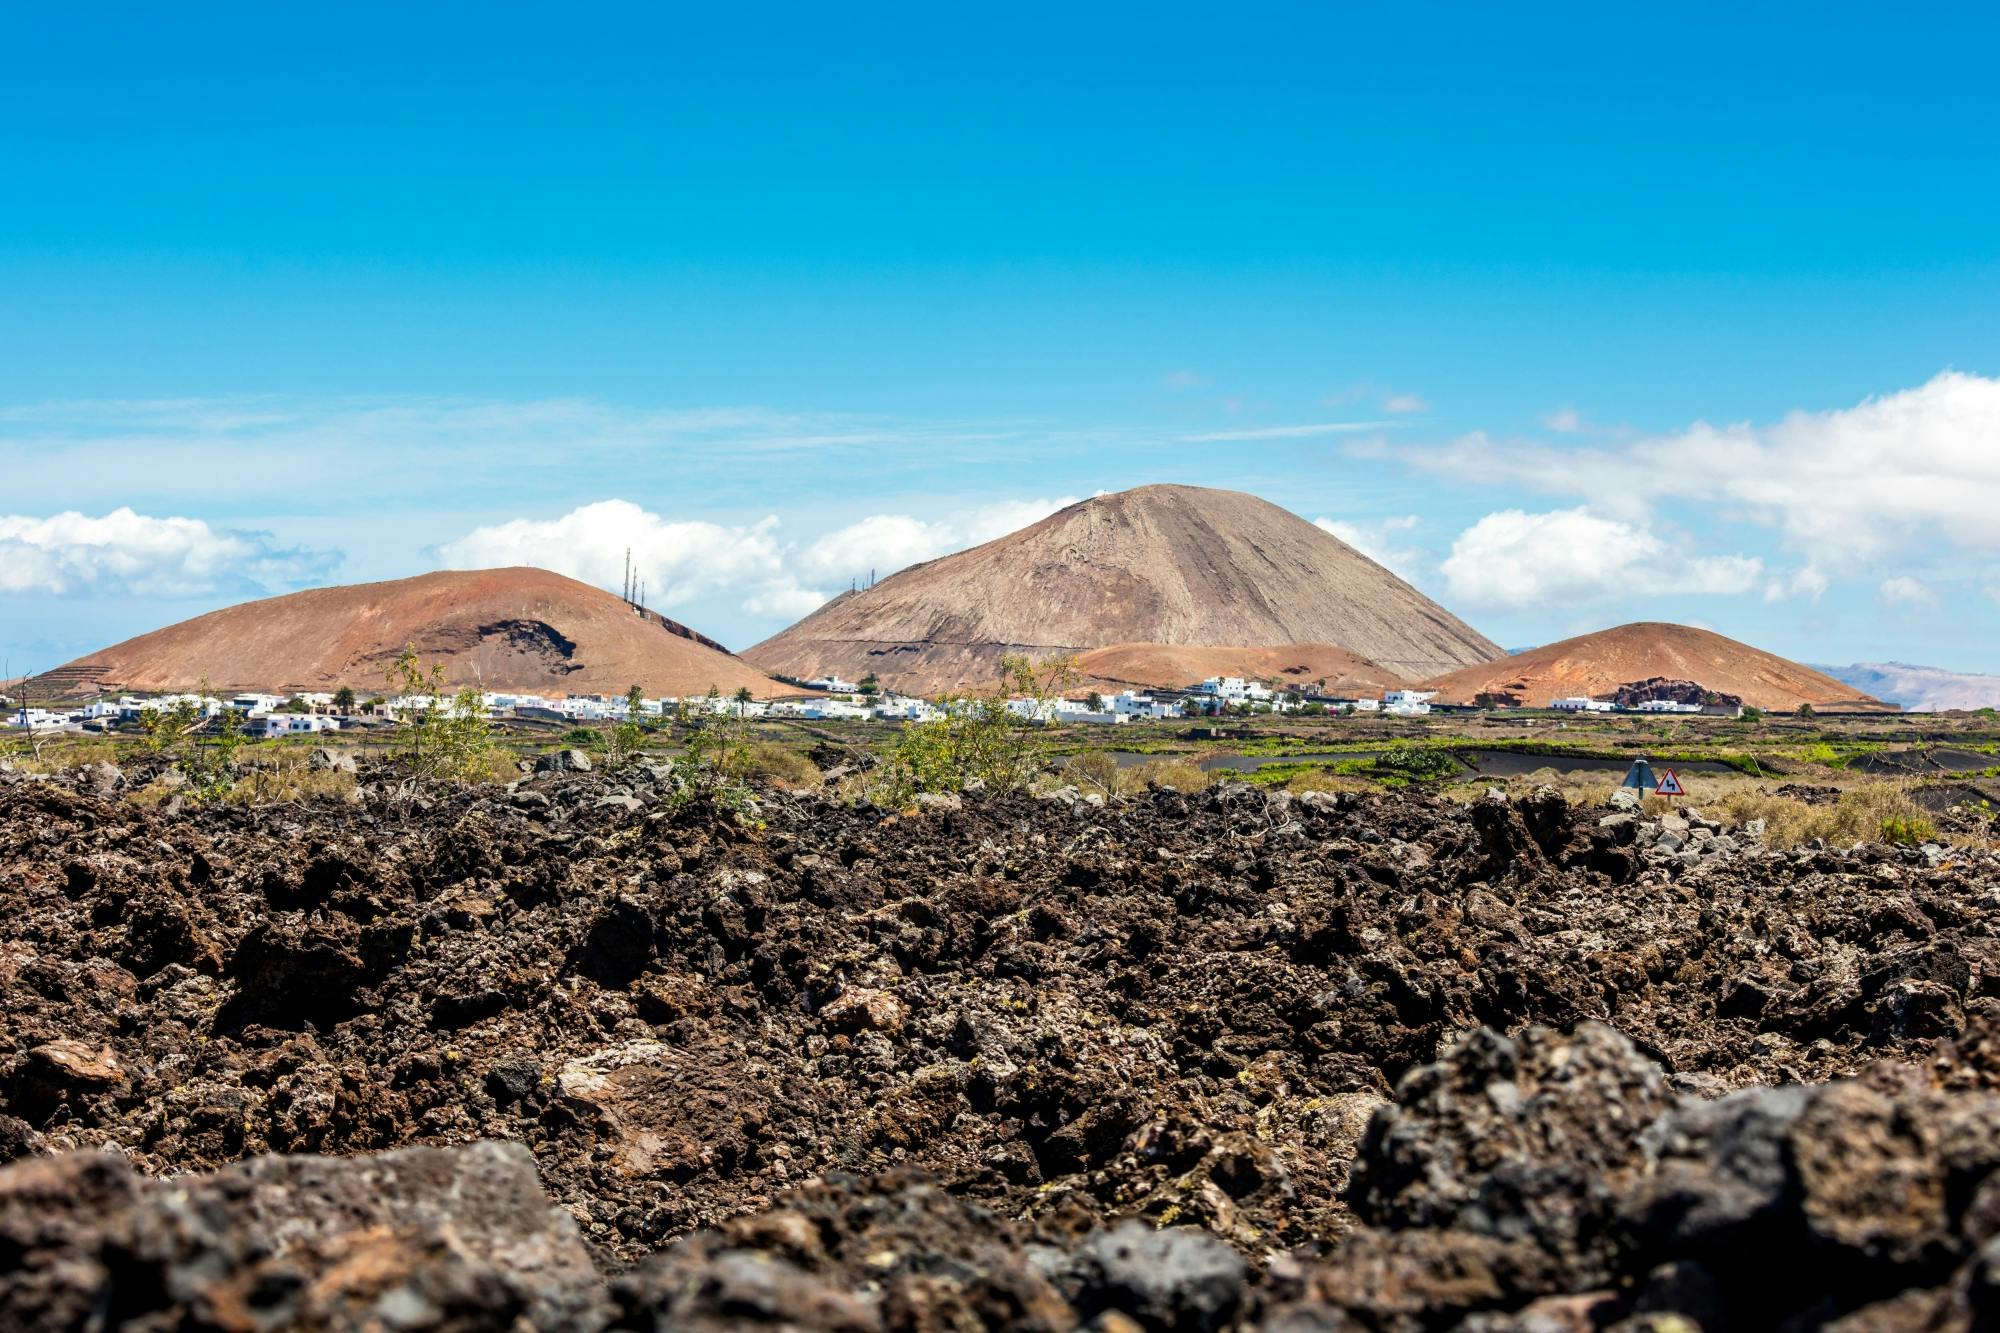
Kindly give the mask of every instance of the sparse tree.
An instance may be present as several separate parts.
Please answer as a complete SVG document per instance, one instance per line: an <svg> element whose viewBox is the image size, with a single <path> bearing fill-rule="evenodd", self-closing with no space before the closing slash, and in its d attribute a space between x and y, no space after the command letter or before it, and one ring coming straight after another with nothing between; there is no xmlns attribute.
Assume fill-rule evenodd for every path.
<svg viewBox="0 0 2000 1333"><path fill-rule="evenodd" d="M413 645L407 645L388 672L390 682L412 705L403 721L403 747L399 755L418 776L468 781L479 774L492 743L481 694L468 686L447 699L444 664L422 665Z"/></svg>
<svg viewBox="0 0 2000 1333"><path fill-rule="evenodd" d="M645 735L643 716L644 695L641 686L636 683L629 688L625 699L626 709L624 718L613 722L601 737L606 766L616 768L635 756L643 744Z"/></svg>
<svg viewBox="0 0 2000 1333"><path fill-rule="evenodd" d="M945 696L939 718L903 728L874 782L877 799L892 805L901 805L922 792L954 792L975 778L993 792L1023 791L1048 765L1049 753L1036 720L1048 716L1048 704L1074 685L1080 673L1075 657L1060 657L1038 662L1011 655L1003 658L1001 689L991 694ZM1007 707L1011 698L1025 698L1029 703L1026 717Z"/></svg>
<svg viewBox="0 0 2000 1333"><path fill-rule="evenodd" d="M753 701L753 694L747 686L740 686L735 692L732 698L736 706L736 713L739 718L747 714L748 705Z"/></svg>
<svg viewBox="0 0 2000 1333"><path fill-rule="evenodd" d="M1093 712L1102 712L1107 711L1107 703L1101 693L1094 691L1087 696L1086 707Z"/></svg>
<svg viewBox="0 0 2000 1333"><path fill-rule="evenodd" d="M356 707L356 696L352 687L342 686L333 695L333 704L336 711L343 715L351 715Z"/></svg>
<svg viewBox="0 0 2000 1333"><path fill-rule="evenodd" d="M858 692L864 696L872 697L880 692L880 685L878 677L871 672L862 677L858 683Z"/></svg>

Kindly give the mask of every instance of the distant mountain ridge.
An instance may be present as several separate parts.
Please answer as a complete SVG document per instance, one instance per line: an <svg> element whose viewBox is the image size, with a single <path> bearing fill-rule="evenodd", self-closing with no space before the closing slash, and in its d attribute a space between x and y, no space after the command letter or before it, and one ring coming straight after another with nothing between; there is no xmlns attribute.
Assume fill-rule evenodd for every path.
<svg viewBox="0 0 2000 1333"><path fill-rule="evenodd" d="M1930 712L2000 706L2000 675L1954 672L1945 669L1894 662L1819 667L1823 672L1852 686L1909 710Z"/></svg>
<svg viewBox="0 0 2000 1333"><path fill-rule="evenodd" d="M1092 498L982 546L904 569L869 588L842 594L782 633L746 650L743 657L764 670L797 678L877 676L891 687L927 693L992 684L1004 653L1049 656L1131 644L1201 647L1334 645L1407 681L1501 656L1499 647L1386 569L1308 521L1256 496L1206 488L1160 484Z"/></svg>

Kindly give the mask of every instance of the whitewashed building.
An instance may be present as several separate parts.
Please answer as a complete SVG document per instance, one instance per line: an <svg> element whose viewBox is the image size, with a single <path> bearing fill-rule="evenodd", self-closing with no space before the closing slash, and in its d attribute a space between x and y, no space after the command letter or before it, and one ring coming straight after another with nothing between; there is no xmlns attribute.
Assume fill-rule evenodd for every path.
<svg viewBox="0 0 2000 1333"><path fill-rule="evenodd" d="M328 716L306 713L283 713L273 712L253 715L244 722L244 734L257 739L270 739L287 736L306 735L337 731L340 726L339 720Z"/></svg>
<svg viewBox="0 0 2000 1333"><path fill-rule="evenodd" d="M1552 700L1549 705L1551 709L1559 711L1576 712L1607 713L1615 711L1615 704L1609 701L1604 701L1586 697L1571 697Z"/></svg>

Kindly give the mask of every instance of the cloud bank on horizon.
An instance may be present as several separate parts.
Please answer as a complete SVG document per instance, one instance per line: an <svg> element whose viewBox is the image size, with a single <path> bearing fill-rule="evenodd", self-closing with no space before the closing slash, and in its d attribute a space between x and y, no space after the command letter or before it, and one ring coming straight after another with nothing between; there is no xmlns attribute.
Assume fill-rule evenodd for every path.
<svg viewBox="0 0 2000 1333"><path fill-rule="evenodd" d="M1295 510L1475 620L1504 621L1507 642L1546 639L1628 618L1697 618L1754 642L1773 603L1852 607L1917 625L2000 602L2000 381L1949 369L1919 385L1841 408L1794 411L1768 424L1705 422L1650 436L1597 426L1572 406L1549 409L1541 438L1474 431L1427 443L1414 393L1386 398L1393 421L1255 425L1186 435L1163 464L1153 438L1134 428L1009 421L925 421L733 408L653 411L586 402L343 401L48 404L0 411L0 441L29 441L71 473L116 469L161 502L159 512L62 510L0 514L0 600L229 601L328 581L524 563L616 588L628 548L654 606L740 645L781 628L845 587L1000 536L1095 491L1162 479L1251 490ZM271 457L332 455L371 479L348 496L315 487L313 507L257 508L272 492L252 485L221 504L209 480L189 485L185 459L228 472ZM1261 463L1273 452L1311 459L1315 489ZM1383 512L1383 479L1395 482L1409 510ZM946 491L938 480L968 467L980 484ZM829 485L852 469L865 485Z"/></svg>
<svg viewBox="0 0 2000 1333"><path fill-rule="evenodd" d="M602 586L620 586L628 556L651 605L669 611L705 595L734 595L751 614L788 623L810 613L842 588L1002 536L1075 502L1075 497L996 502L964 512L928 519L905 514L872 514L799 546L782 541L776 514L739 527L696 520L670 520L623 499L594 502L548 520L520 519L480 527L437 547L444 568L467 569L529 564Z"/></svg>

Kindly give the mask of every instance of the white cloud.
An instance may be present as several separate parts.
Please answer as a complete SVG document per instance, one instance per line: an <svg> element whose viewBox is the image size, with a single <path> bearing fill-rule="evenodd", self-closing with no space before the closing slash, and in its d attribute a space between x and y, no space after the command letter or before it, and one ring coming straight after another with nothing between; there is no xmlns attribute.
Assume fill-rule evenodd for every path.
<svg viewBox="0 0 2000 1333"><path fill-rule="evenodd" d="M1937 601L1936 595L1926 584L1911 576L1895 576L1882 580L1877 593L1884 606L1934 606Z"/></svg>
<svg viewBox="0 0 2000 1333"><path fill-rule="evenodd" d="M1252 428L1187 435L1180 438L1188 443L1243 441L1300 438L1356 432L1387 428L1399 423L1377 420L1371 421L1333 422Z"/></svg>
<svg viewBox="0 0 2000 1333"><path fill-rule="evenodd" d="M1545 413L1541 418L1542 424L1549 429L1561 433L1573 433L1582 429L1584 423L1580 413L1574 407L1564 406Z"/></svg>
<svg viewBox="0 0 2000 1333"><path fill-rule="evenodd" d="M124 506L98 518L72 510L47 517L0 516L0 593L65 594L87 590L150 597L194 597L220 592L255 594L299 586L323 578L338 562L338 553L275 546L268 533L220 529L196 518L146 516Z"/></svg>
<svg viewBox="0 0 2000 1333"><path fill-rule="evenodd" d="M583 506L552 520L518 519L478 528L437 548L444 567L463 569L526 565L549 569L606 589L621 587L628 548L636 573L646 582L648 604L663 607L726 588L740 590L747 598L762 595L789 582L775 516L746 526L727 526L704 521L671 521L625 500L607 500Z"/></svg>
<svg viewBox="0 0 2000 1333"><path fill-rule="evenodd" d="M1314 524L1376 562L1407 579L1418 571L1425 561L1425 554L1421 549L1399 542L1399 536L1415 529L1420 524L1417 515L1407 515L1365 522L1352 522L1321 517L1313 520Z"/></svg>
<svg viewBox="0 0 2000 1333"><path fill-rule="evenodd" d="M1824 572L1850 571L1898 552L1939 542L1983 554L2000 550L2000 446L2000 380L1948 371L1917 387L1835 411L1795 412L1769 425L1697 423L1684 431L1609 451L1501 442L1476 433L1442 449L1411 451L1412 461L1470 484L1514 484L1553 494L1589 495L1594 504L1627 519L1640 520L1663 500L1691 501L1778 531L1787 545Z"/></svg>
<svg viewBox="0 0 2000 1333"><path fill-rule="evenodd" d="M1394 393L1386 396L1381 403L1382 410L1388 413L1400 415L1420 413L1429 411L1429 405L1421 396L1411 393Z"/></svg>
<svg viewBox="0 0 2000 1333"><path fill-rule="evenodd" d="M828 600L827 595L814 589L788 585L774 585L746 597L742 604L745 610L754 615L770 617L787 621L796 621L816 610Z"/></svg>
<svg viewBox="0 0 2000 1333"><path fill-rule="evenodd" d="M902 568L989 541L1037 521L1077 501L1075 497L997 502L958 514L927 520L904 514L874 514L825 535L806 547L797 564L804 577L832 584L866 580L872 571L881 578Z"/></svg>
<svg viewBox="0 0 2000 1333"><path fill-rule="evenodd" d="M1793 597L1801 597L1817 602L1830 587L1828 577L1816 567L1808 564L1787 575L1772 578L1765 584L1764 595L1766 602L1775 602Z"/></svg>
<svg viewBox="0 0 2000 1333"><path fill-rule="evenodd" d="M797 619L823 604L833 590L986 541L1039 519L1075 501L1064 497L995 502L930 520L903 514L874 514L823 535L801 549L782 540L775 515L745 526L669 519L623 499L595 502L548 520L522 518L478 528L437 548L437 556L448 569L525 565L549 569L610 590L621 586L628 548L635 573L645 582L647 604L664 611L701 597L728 594L753 615Z"/></svg>
<svg viewBox="0 0 2000 1333"><path fill-rule="evenodd" d="M1468 604L1500 608L1543 608L1550 604L1620 600L1642 595L1737 594L1756 586L1763 570L1760 560L1745 556L1694 557L1649 529L1577 509L1539 513L1509 510L1488 514L1460 535L1440 568L1451 596Z"/></svg>

